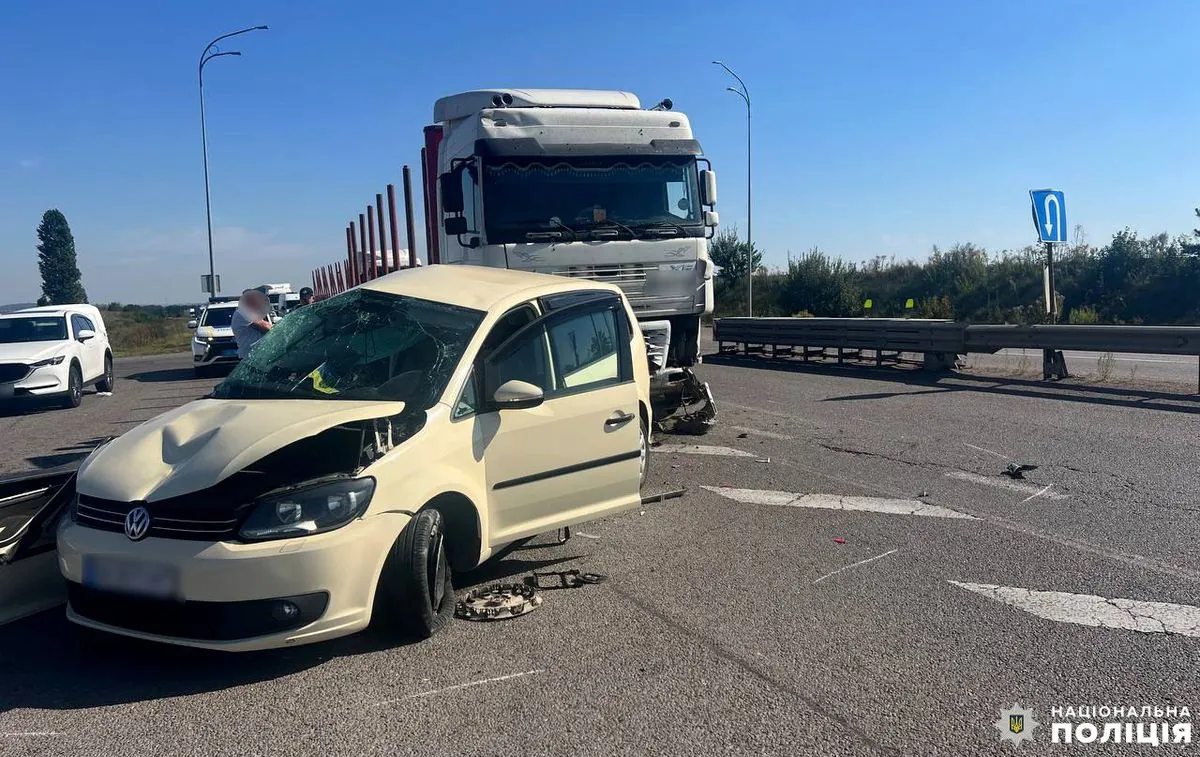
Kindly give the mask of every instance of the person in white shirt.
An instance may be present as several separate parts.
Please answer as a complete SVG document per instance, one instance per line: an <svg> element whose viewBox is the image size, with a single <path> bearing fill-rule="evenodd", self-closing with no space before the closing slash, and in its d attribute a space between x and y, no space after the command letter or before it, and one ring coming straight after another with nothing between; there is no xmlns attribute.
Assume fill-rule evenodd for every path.
<svg viewBox="0 0 1200 757"><path fill-rule="evenodd" d="M242 293L238 307L231 320L231 325L237 345L239 359L245 359L254 345L273 326L268 316L270 301L264 293L256 289L247 289Z"/></svg>

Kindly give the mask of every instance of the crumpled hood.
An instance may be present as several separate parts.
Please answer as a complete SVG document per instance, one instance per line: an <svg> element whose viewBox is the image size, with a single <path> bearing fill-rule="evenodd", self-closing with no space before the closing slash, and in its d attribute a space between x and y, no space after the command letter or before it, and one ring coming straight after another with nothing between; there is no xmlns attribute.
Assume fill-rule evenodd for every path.
<svg viewBox="0 0 1200 757"><path fill-rule="evenodd" d="M65 350L69 342L65 340L51 341L25 342L0 344L0 362L10 363L14 362L29 363L54 356Z"/></svg>
<svg viewBox="0 0 1200 757"><path fill-rule="evenodd" d="M317 434L339 424L395 415L403 411L404 402L321 400L226 400L204 399L190 403L152 419L118 437L88 458L80 469L76 485L80 493L104 499L120 501L157 501L208 488L252 463L293 442Z"/></svg>

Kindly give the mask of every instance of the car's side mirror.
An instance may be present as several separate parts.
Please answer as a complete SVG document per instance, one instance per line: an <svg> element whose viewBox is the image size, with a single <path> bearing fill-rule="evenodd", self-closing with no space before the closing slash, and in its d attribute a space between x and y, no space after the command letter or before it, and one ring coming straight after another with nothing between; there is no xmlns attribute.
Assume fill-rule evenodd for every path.
<svg viewBox="0 0 1200 757"><path fill-rule="evenodd" d="M440 175L439 179L442 204L442 212L447 214L460 213L464 210L464 197L462 185L462 169L458 168Z"/></svg>
<svg viewBox="0 0 1200 757"><path fill-rule="evenodd" d="M187 329L196 329L198 326L198 321L194 319L187 321Z"/></svg>
<svg viewBox="0 0 1200 757"><path fill-rule="evenodd" d="M703 205L711 207L716 205L717 201L717 189L715 172L709 169L700 171L700 187L702 196L701 200Z"/></svg>
<svg viewBox="0 0 1200 757"><path fill-rule="evenodd" d="M83 329L77 332L77 339L82 342L95 338L96 332L92 330L88 329Z"/></svg>
<svg viewBox="0 0 1200 757"><path fill-rule="evenodd" d="M528 382L512 379L501 385L492 396L496 409L505 410L527 409L536 407L544 402L544 394L541 388Z"/></svg>

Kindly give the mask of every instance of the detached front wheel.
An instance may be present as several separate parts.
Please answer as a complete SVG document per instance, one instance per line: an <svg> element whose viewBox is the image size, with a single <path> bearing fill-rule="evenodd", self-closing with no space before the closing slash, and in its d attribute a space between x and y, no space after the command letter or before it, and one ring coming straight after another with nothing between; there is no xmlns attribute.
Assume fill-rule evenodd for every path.
<svg viewBox="0 0 1200 757"><path fill-rule="evenodd" d="M394 543L387 558L376 594L375 611L385 626L406 636L425 639L444 629L452 620L455 599L451 571L446 552L444 519L440 511L427 507L415 515Z"/></svg>

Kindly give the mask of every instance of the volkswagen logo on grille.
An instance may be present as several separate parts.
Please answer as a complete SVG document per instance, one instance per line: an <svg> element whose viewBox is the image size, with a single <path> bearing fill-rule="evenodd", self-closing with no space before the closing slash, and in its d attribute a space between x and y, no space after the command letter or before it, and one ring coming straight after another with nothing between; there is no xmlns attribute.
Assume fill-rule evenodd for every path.
<svg viewBox="0 0 1200 757"><path fill-rule="evenodd" d="M145 507L139 506L132 509L125 518L124 525L124 530L126 535L130 540L137 541L142 539L147 535L150 525L151 519L148 511Z"/></svg>

